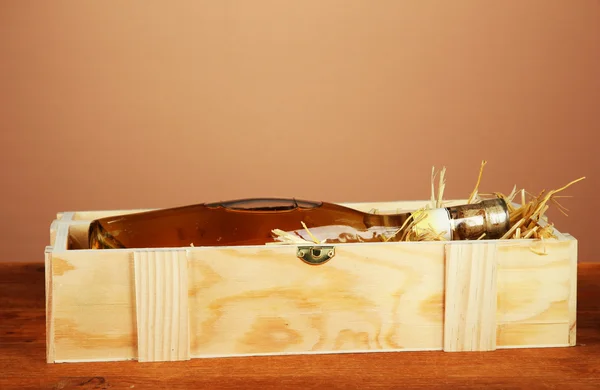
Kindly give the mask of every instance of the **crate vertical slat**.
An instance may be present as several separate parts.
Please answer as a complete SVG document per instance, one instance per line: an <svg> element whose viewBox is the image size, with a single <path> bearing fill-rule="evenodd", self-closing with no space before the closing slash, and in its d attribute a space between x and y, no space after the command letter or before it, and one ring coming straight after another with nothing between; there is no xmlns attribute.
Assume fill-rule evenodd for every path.
<svg viewBox="0 0 600 390"><path fill-rule="evenodd" d="M446 246L445 295L444 336L444 351L448 352L465 351L491 351L496 349L496 308L497 294L496 261L496 243L454 243Z"/></svg>
<svg viewBox="0 0 600 390"><path fill-rule="evenodd" d="M186 252L182 250L175 251L134 251L134 258L136 294L136 302L138 349L138 362L158 361L190 360L190 349L188 299L188 265Z"/></svg>

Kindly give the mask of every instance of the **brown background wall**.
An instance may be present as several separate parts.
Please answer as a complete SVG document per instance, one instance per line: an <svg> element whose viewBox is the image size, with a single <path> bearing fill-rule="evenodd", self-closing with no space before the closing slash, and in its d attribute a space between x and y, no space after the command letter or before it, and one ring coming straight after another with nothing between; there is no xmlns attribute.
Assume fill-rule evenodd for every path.
<svg viewBox="0 0 600 390"><path fill-rule="evenodd" d="M448 166L447 197L465 197L472 190L482 158L489 160L481 190L509 192L514 184L534 192L556 188L582 175L589 178L570 190L564 203L571 211L568 219L553 211L549 213L559 228L579 238L581 261L600 260L593 249L598 223L597 173L600 163L596 134L600 128L600 1L523 1L501 2L463 1L252 1L106 2L53 2L3 1L0 6L0 108L1 148L0 261L42 261L50 223L57 211L126 208L161 207L239 197L282 196L335 201L377 201L428 198L430 167Z"/></svg>

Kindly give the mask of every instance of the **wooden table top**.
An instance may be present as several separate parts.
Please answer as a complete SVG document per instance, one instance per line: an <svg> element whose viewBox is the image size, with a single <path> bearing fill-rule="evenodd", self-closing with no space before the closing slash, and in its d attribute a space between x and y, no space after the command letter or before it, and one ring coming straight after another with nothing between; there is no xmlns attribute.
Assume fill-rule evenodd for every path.
<svg viewBox="0 0 600 390"><path fill-rule="evenodd" d="M207 359L195 359L183 362L153 363L124 362L47 364L45 360L45 314L44 267L42 263L18 264L0 264L0 389L142 389L147 388L186 389L213 388L217 389L264 388L419 388L427 389L448 388L533 389L537 388L568 389L600 389L600 264L580 264L578 275L578 317L577 346L566 348L509 349L490 352L447 353L443 352L400 352L284 356L268 357L238 357Z"/></svg>

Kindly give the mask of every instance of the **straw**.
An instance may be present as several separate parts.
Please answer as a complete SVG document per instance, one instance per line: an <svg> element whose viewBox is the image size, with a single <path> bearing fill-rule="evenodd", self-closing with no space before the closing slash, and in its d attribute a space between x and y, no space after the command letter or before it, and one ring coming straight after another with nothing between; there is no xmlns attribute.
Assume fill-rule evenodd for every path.
<svg viewBox="0 0 600 390"><path fill-rule="evenodd" d="M303 227L309 236L315 243L319 244L321 243L310 231L306 225L302 220L301 223Z"/></svg>
<svg viewBox="0 0 600 390"><path fill-rule="evenodd" d="M478 198L478 192L484 168L487 163L487 161L483 160L481 164L479 173L477 181L475 187L470 196L467 203L470 204L475 202L476 198Z"/></svg>
<svg viewBox="0 0 600 390"><path fill-rule="evenodd" d="M546 212L550 209L550 203L556 205L559 212L566 216L568 209L555 199L560 196L555 195L570 187L574 184L585 179L585 176L572 181L558 189L550 191L542 190L537 196L533 196L523 189L520 191L521 195L521 203L519 207L514 207L509 198L500 193L495 193L496 196L505 200L509 206L510 222L512 227L501 239L525 238L542 239L556 238L553 224L549 222ZM519 233L515 230L520 227ZM527 194L531 199L527 200Z"/></svg>
<svg viewBox="0 0 600 390"><path fill-rule="evenodd" d="M568 216L568 210L556 199L572 197L567 195L556 195L586 178L584 177L574 180L555 190L548 191L542 190L536 197L523 188L518 190L516 184L507 196L500 192L484 193L480 191L484 168L488 162L483 160L480 167L475 186L468 199L467 204L479 203L486 197L494 197L504 199L509 210L510 229L499 239L535 239L540 240L556 238L554 224L549 222L547 215L550 205L554 205L563 215ZM389 236L382 234L380 237L383 242L394 241L438 241L445 240L444 232L438 232L430 225L424 228L418 225L426 216L425 211L430 208L438 208L443 207L446 184L446 166L438 172L432 166L431 177L431 185L430 204L414 211L401 227L396 230ZM277 241L291 244L301 242L309 242L298 236L275 228L272 233ZM307 227L303 221L302 226L314 243L322 243ZM516 197L520 196L520 204L513 203ZM357 235L354 242L364 242L361 238ZM369 212L379 214L379 210L374 209ZM482 240L485 236L484 232L477 240ZM436 177L438 185L436 190Z"/></svg>

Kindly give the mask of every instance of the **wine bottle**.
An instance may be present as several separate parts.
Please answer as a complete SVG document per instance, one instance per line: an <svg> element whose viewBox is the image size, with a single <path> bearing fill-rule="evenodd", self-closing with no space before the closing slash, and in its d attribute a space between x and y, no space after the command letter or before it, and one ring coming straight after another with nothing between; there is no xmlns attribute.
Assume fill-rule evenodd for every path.
<svg viewBox="0 0 600 390"><path fill-rule="evenodd" d="M315 237L322 243L339 243L397 241L402 235L400 231L413 213L381 214L364 212L333 203L303 200L271 198L257 198L197 204L101 218L92 221L88 232L89 246L93 249L138 248L165 248L172 247L260 245L277 242L277 236L272 232L277 229L309 241ZM484 233L486 239L500 238L509 228L509 215L505 202L501 199L490 199L474 204L423 210L424 215L415 226L424 229L431 227L446 240L462 240L479 239Z"/></svg>

